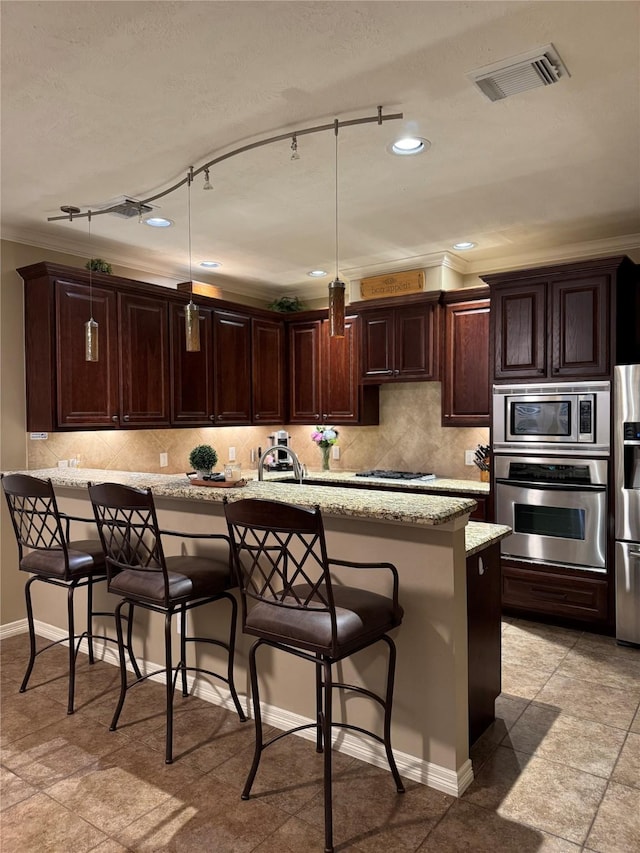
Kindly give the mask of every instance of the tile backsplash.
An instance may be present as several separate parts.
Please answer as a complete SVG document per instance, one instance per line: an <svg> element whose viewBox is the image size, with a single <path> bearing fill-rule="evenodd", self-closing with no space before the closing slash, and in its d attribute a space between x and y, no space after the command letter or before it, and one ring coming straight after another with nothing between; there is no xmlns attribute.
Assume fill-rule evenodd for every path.
<svg viewBox="0 0 640 853"><path fill-rule="evenodd" d="M56 467L61 460L77 460L78 467L161 473L178 473L190 470L188 459L190 451L196 444L211 444L219 455L218 470L229 459L229 447L235 447L237 460L243 468L251 468L251 451L269 444L268 434L284 428L291 434L291 446L310 471L321 469L321 452L310 439L312 426L266 426L138 430L107 430L50 434L46 440L28 440L28 469ZM485 428L442 428L441 423L441 385L435 381L382 386L380 392L380 425L367 427L347 426L338 427L339 434L340 460L331 460L331 469L356 471L372 467L433 472L440 476L480 480L478 467L464 466L464 451L489 442L489 431ZM168 466L160 468L160 453L167 453Z"/></svg>

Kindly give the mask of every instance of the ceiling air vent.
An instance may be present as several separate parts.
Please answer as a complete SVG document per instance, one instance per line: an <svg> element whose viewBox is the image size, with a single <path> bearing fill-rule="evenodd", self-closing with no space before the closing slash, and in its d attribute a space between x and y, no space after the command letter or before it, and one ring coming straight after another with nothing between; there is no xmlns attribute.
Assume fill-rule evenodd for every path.
<svg viewBox="0 0 640 853"><path fill-rule="evenodd" d="M467 75L491 101L496 101L527 90L556 83L563 77L570 77L569 72L552 44L541 48L468 73Z"/></svg>
<svg viewBox="0 0 640 853"><path fill-rule="evenodd" d="M147 214L153 210L152 206L146 204L142 204L136 200L124 197L121 203L116 203L109 212L112 215L127 219Z"/></svg>

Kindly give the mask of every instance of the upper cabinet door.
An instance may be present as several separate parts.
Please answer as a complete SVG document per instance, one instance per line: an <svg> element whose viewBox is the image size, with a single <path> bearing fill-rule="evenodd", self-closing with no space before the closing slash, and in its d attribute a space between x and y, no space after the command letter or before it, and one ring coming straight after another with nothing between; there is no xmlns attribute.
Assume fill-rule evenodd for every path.
<svg viewBox="0 0 640 853"><path fill-rule="evenodd" d="M357 346L357 318L348 316L345 320L345 337L330 337L329 332L329 323L325 320L322 325L323 366L322 377L322 421L329 423L357 423L359 419L358 394L358 380L359 370Z"/></svg>
<svg viewBox="0 0 640 853"><path fill-rule="evenodd" d="M185 306L172 303L170 309L172 391L171 396L171 420L173 425L211 426L215 420L213 394L214 372L213 345L213 309L199 307L200 325L200 352L187 352L186 347L185 322Z"/></svg>
<svg viewBox="0 0 640 853"><path fill-rule="evenodd" d="M439 307L436 301L430 303L395 309L395 359L394 378L400 381L413 380L439 380L439 323Z"/></svg>
<svg viewBox="0 0 640 853"><path fill-rule="evenodd" d="M168 305L165 299L132 294L118 293L120 307L121 405L120 418L124 425L155 426L167 426L170 422L169 341Z"/></svg>
<svg viewBox="0 0 640 853"><path fill-rule="evenodd" d="M55 300L57 349L56 358L57 410L57 426L63 428L116 427L118 422L117 300L115 292L95 287L91 288L91 296L87 285L60 281L56 285ZM94 362L85 361L85 324L92 315L98 326L99 361Z"/></svg>
<svg viewBox="0 0 640 853"><path fill-rule="evenodd" d="M321 320L295 321L288 324L289 362L289 380L290 384L289 399L290 408L289 419L291 423L313 424L321 420Z"/></svg>
<svg viewBox="0 0 640 853"><path fill-rule="evenodd" d="M486 299L445 303L443 376L442 385L442 426L490 426L490 391L489 336L490 300Z"/></svg>
<svg viewBox="0 0 640 853"><path fill-rule="evenodd" d="M284 325L283 321L274 321L252 318L252 370L253 418L254 422L270 424L280 424L285 422L285 370Z"/></svg>
<svg viewBox="0 0 640 853"><path fill-rule="evenodd" d="M362 379L379 382L386 381L393 378L394 374L395 360L394 314L392 310L383 309L371 311L363 310L360 315L362 340Z"/></svg>
<svg viewBox="0 0 640 853"><path fill-rule="evenodd" d="M249 316L227 311L214 311L214 393L215 423L219 425L228 424L242 425L251 423L251 320Z"/></svg>
<svg viewBox="0 0 640 853"><path fill-rule="evenodd" d="M609 297L610 275L595 275L578 279L557 280L552 283L552 362L551 372L553 376L608 376L610 368L608 353Z"/></svg>
<svg viewBox="0 0 640 853"><path fill-rule="evenodd" d="M546 283L523 283L517 285L496 289L492 294L492 311L494 315L495 343L494 375L496 379L538 379L546 375L547 367L546 355L547 335L546 312Z"/></svg>

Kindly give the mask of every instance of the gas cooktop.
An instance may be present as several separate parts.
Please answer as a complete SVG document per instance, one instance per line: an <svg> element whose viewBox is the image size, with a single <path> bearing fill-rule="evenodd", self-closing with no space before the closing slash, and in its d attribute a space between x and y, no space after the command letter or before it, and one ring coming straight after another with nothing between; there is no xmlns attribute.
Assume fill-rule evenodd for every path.
<svg viewBox="0 0 640 853"><path fill-rule="evenodd" d="M356 473L356 476L362 477L398 480L423 480L423 481L435 479L435 474L431 473L414 472L380 469L373 469Z"/></svg>

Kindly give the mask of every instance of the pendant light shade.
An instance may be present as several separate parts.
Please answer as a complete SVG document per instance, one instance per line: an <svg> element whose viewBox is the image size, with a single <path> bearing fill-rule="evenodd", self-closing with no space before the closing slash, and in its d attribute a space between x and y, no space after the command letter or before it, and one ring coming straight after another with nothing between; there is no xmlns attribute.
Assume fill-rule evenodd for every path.
<svg viewBox="0 0 640 853"><path fill-rule="evenodd" d="M335 278L329 285L329 333L331 337L344 337L345 329L345 283L340 280L338 268L339 263L338 234L338 136L339 124L337 118L334 123L335 135L335 244L336 266Z"/></svg>
<svg viewBox="0 0 640 853"><path fill-rule="evenodd" d="M97 322L92 317L84 324L85 336L85 360L89 362L97 362L99 359L99 327Z"/></svg>
<svg viewBox="0 0 640 853"><path fill-rule="evenodd" d="M345 283L336 277L329 285L329 333L331 337L344 337L345 329Z"/></svg>
<svg viewBox="0 0 640 853"><path fill-rule="evenodd" d="M191 298L185 309L185 332L186 348L187 352L200 352L200 316L198 307Z"/></svg>
<svg viewBox="0 0 640 853"><path fill-rule="evenodd" d="M187 181L188 201L188 239L189 263L190 300L185 309L185 330L186 352L200 352L200 318L198 306L193 303L193 297L192 262L191 239L191 185L193 178L193 166L189 172ZM208 169L207 171L207 184L208 182Z"/></svg>
<svg viewBox="0 0 640 853"><path fill-rule="evenodd" d="M86 362L98 362L99 358L99 328L98 323L93 319L92 288L92 275L93 259L91 255L91 212L89 209L88 214L89 246L90 261L89 266L89 288L90 318L84 325L85 355Z"/></svg>

